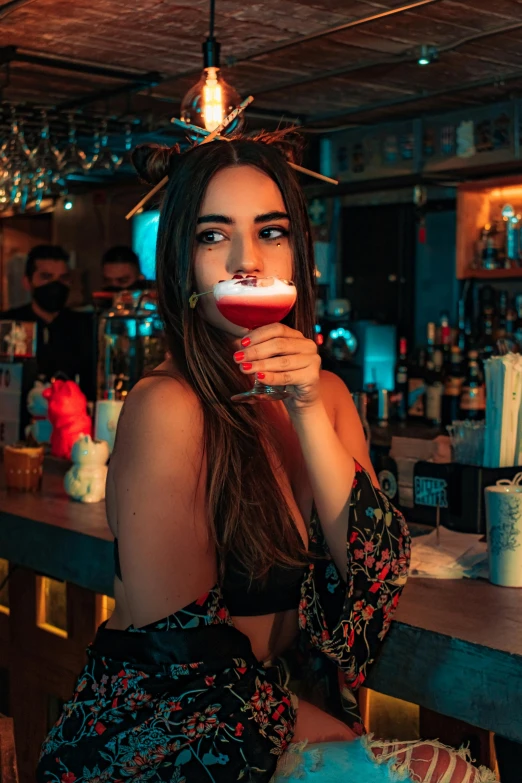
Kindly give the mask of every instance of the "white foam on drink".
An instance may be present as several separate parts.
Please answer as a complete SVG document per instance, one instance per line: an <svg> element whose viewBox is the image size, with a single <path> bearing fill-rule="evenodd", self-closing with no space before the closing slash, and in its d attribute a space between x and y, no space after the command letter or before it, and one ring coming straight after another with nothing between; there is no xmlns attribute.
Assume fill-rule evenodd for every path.
<svg viewBox="0 0 522 783"><path fill-rule="evenodd" d="M214 290L214 296L217 301L225 297L232 296L254 298L272 298L280 296L287 297L295 292L295 286L276 278L258 278L256 285L243 282L254 278L245 278L241 279L232 279L221 282L215 285Z"/></svg>

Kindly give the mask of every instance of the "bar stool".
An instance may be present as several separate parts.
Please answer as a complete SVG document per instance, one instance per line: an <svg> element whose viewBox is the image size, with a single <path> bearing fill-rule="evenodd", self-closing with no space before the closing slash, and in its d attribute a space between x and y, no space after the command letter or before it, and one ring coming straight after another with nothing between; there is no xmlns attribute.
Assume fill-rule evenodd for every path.
<svg viewBox="0 0 522 783"><path fill-rule="evenodd" d="M19 783L15 747L13 719L0 714L0 783Z"/></svg>

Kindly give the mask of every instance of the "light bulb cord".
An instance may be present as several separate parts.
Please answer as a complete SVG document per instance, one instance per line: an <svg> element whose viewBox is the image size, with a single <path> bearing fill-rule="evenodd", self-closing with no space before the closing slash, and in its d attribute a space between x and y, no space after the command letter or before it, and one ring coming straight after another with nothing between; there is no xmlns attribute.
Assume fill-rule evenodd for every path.
<svg viewBox="0 0 522 783"><path fill-rule="evenodd" d="M205 69L210 67L219 68L220 66L220 44L216 41L214 36L215 18L215 0L210 0L209 27L209 35L205 42L202 45L204 65Z"/></svg>
<svg viewBox="0 0 522 783"><path fill-rule="evenodd" d="M210 0L210 4L209 25L209 38L212 39L214 38L215 10L215 0Z"/></svg>

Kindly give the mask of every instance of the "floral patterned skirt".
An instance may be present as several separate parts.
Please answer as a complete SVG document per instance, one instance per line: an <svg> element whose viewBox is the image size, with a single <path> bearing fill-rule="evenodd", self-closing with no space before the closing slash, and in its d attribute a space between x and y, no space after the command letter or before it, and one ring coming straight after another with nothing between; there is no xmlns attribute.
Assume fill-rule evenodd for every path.
<svg viewBox="0 0 522 783"><path fill-rule="evenodd" d="M37 783L99 783L123 781L156 781L226 783L237 780L266 783L272 778L279 758L291 741L295 717L295 699L286 686L286 677L281 664L263 668L253 655L248 638L229 625L211 625L190 629L169 628L164 620L143 632L110 630L101 625L94 642L88 650L88 662L79 678L71 701L65 704L61 716L44 742L36 776Z"/></svg>

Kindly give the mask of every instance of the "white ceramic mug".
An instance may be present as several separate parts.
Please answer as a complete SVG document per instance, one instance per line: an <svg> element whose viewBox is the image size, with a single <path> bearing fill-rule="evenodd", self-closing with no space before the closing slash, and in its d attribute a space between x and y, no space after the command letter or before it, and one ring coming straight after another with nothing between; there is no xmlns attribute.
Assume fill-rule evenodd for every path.
<svg viewBox="0 0 522 783"><path fill-rule="evenodd" d="M509 587L522 587L522 483L522 474L517 474L513 482L506 480L499 481L496 485L485 488L485 501L488 543L489 577L493 584Z"/></svg>

